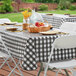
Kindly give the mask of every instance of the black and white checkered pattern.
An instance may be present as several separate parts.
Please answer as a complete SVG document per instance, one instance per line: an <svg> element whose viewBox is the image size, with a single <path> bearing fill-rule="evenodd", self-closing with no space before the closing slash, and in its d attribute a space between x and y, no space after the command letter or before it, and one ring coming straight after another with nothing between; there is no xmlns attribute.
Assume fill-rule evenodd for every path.
<svg viewBox="0 0 76 76"><path fill-rule="evenodd" d="M62 24L64 21L64 19L63 18L55 17L54 15L53 23L52 24L55 28L59 28Z"/></svg>
<svg viewBox="0 0 76 76"><path fill-rule="evenodd" d="M45 22L45 20L54 27L57 28L59 28L65 20L63 18L52 16L46 15L42 15L42 16L44 20Z"/></svg>
<svg viewBox="0 0 76 76"><path fill-rule="evenodd" d="M44 21L46 21L50 24L52 24L53 20L53 16L43 15L42 16Z"/></svg>
<svg viewBox="0 0 76 76"><path fill-rule="evenodd" d="M52 44L57 37L60 37L57 35L51 35L53 36L48 36L40 37L30 38L29 42L26 48L28 49L26 53L25 51L24 58L24 64L23 62L24 69L28 70L30 70L30 66L29 68L28 66L28 69L26 69L28 65L29 67L29 64L31 64L31 66L36 66L36 63L39 62L44 62L48 61L48 58L51 51L51 48ZM52 57L51 61L60 61L69 59L76 58L76 48L73 48L69 49L56 49L55 48L54 53ZM34 63L33 61L31 62L29 61L26 65L26 63L28 59L30 60L34 60ZM33 51L33 54L31 53L31 54L30 56L29 54L30 50L32 52ZM30 59L31 55L33 55L34 55L33 58ZM34 69L36 69L36 67L33 68ZM27 55L28 57L29 58L26 57ZM31 47L28 47L29 46ZM33 65L32 64L33 62ZM32 70L32 67L31 69Z"/></svg>
<svg viewBox="0 0 76 76"><path fill-rule="evenodd" d="M10 33L10 35L6 33L3 33L1 32L2 39L5 43L8 49L9 51L10 49L10 53L17 58L18 58L22 59L24 56L24 52L26 45L26 41L28 40L21 37L18 36L18 37L14 35L11 35ZM0 43L0 47L2 47L1 49L3 52L4 46L3 48L1 41ZM4 52L6 52L5 50Z"/></svg>
<svg viewBox="0 0 76 76"><path fill-rule="evenodd" d="M62 24L64 22L76 22L76 17L66 17L68 18L63 17L59 17L47 15L42 15L43 19L45 20L54 27L57 28L59 28Z"/></svg>
<svg viewBox="0 0 76 76"><path fill-rule="evenodd" d="M65 22L76 22L76 17L68 17L70 18L65 18Z"/></svg>
<svg viewBox="0 0 76 76"><path fill-rule="evenodd" d="M54 35L44 36L32 37L26 38L28 37L22 37L21 35L21 37L17 35L11 34L5 32L1 32L3 41L5 41L6 44L8 48L11 52L13 56L18 57L20 57L23 61L23 68L26 70L35 70L37 67L37 62L44 62L48 61L48 58L51 51L51 48L52 44L57 37L60 37L60 35ZM56 61L65 60L69 59L76 58L76 48L72 48L70 49L56 49L55 48L54 53L52 57L51 61ZM26 32L25 34L27 34Z"/></svg>

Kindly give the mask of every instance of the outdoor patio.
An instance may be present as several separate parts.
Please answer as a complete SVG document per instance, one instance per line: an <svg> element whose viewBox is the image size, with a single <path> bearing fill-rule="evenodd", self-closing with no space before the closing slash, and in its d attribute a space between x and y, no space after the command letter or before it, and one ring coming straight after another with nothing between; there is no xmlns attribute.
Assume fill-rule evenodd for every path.
<svg viewBox="0 0 76 76"><path fill-rule="evenodd" d="M28 71L24 70L24 72L22 69L22 71L24 75L25 76L37 76L38 70L39 72L40 64L39 62L38 65L38 69L34 71ZM0 76L8 76L8 75L10 71L10 70L6 64L1 70L0 68ZM55 72L49 71L47 72L47 76L55 76ZM44 76L44 72L41 72L40 76ZM66 76L61 74L60 74L57 76ZM9 63L13 66L10 67L14 68L13 67L14 64ZM14 74L10 75L13 76L13 75ZM16 70L18 71L17 68ZM17 76L19 76L18 74Z"/></svg>
<svg viewBox="0 0 76 76"><path fill-rule="evenodd" d="M76 0L0 0L0 76L76 76ZM49 69L51 70L48 70Z"/></svg>

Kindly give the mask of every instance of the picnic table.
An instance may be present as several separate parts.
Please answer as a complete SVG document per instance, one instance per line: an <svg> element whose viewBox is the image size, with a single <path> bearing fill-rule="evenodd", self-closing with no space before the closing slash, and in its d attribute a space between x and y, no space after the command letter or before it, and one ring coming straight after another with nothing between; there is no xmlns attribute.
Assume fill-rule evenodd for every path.
<svg viewBox="0 0 76 76"><path fill-rule="evenodd" d="M63 36L65 36L60 34L50 35L43 35L39 33L29 33L29 32L25 30L26 31L22 31L22 30L22 26L19 26L10 25L6 26L0 26L0 33L2 36L4 41L6 41L8 46L10 51L11 51L11 53L13 56L21 58L23 61L23 63L22 64L24 69L27 70L35 70L37 67L37 62L47 62L48 60L49 55L50 55L52 44L57 37ZM54 53L52 57L51 62L52 62L67 60L71 59L76 58L76 48L72 48L68 49L54 49ZM7 31L6 28L7 27L9 26L12 27L10 26L17 27L19 31L20 29L21 31L11 32L12 31ZM2 46L2 45L0 41L0 48L3 53L4 49ZM10 45L8 45L9 42Z"/></svg>
<svg viewBox="0 0 76 76"><path fill-rule="evenodd" d="M50 24L54 26L55 28L59 28L62 24L62 23L67 22L76 22L76 15L75 17L71 17L68 15L56 14L51 15L47 14L49 15L45 14L41 14L44 20L45 21L46 21Z"/></svg>

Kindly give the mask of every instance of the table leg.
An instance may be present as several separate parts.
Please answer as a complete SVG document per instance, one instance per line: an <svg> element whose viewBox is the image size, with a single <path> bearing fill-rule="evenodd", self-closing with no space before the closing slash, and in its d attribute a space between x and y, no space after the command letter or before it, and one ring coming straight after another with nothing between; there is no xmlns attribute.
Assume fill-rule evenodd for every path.
<svg viewBox="0 0 76 76"><path fill-rule="evenodd" d="M66 69L64 69L64 70L66 74L66 76L70 76L69 75Z"/></svg>
<svg viewBox="0 0 76 76"><path fill-rule="evenodd" d="M43 69L43 63L41 61L40 65L40 69L37 75L38 76L39 76L41 72Z"/></svg>
<svg viewBox="0 0 76 76"><path fill-rule="evenodd" d="M38 76L40 76L41 71L43 71L43 63L41 61L40 65L40 69L37 75ZM70 76L69 75L66 69L64 69L64 70L66 74L66 76ZM50 69L52 71L55 69Z"/></svg>

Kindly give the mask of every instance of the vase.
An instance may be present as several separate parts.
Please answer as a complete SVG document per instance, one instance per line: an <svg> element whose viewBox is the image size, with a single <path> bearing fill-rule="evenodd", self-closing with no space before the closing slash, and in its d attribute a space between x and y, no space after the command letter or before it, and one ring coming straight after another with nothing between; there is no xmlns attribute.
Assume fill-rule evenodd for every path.
<svg viewBox="0 0 76 76"><path fill-rule="evenodd" d="M27 30L28 28L29 23L29 19L23 19L23 30Z"/></svg>

